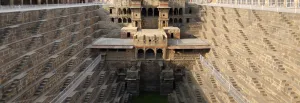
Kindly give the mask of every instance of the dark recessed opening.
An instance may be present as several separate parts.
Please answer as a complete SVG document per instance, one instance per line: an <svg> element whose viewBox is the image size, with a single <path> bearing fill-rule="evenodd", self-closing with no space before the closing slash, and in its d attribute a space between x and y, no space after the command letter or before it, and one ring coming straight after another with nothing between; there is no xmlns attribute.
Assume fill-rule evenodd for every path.
<svg viewBox="0 0 300 103"><path fill-rule="evenodd" d="M114 18L111 18L111 21L114 22Z"/></svg>
<svg viewBox="0 0 300 103"><path fill-rule="evenodd" d="M127 32L127 38L130 38L131 36L130 32Z"/></svg>

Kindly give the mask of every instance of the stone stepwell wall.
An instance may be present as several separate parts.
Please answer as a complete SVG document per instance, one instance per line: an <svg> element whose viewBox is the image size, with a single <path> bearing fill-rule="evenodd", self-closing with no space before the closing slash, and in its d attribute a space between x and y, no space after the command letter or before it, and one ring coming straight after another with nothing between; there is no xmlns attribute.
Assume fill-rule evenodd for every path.
<svg viewBox="0 0 300 103"><path fill-rule="evenodd" d="M90 56L90 50L86 47L103 34L102 31L110 28L102 28L100 21L106 20L106 17L97 14L105 14L104 10L96 6L87 6L83 7L64 8L54 9L49 9L33 11L20 12L4 13L0 14L0 85L0 102L32 102L40 97L49 100L55 96L50 96L49 99L47 95L56 95L66 86L63 82L67 80L69 81L73 79L74 74L80 73L84 67L88 65L86 62Z"/></svg>
<svg viewBox="0 0 300 103"><path fill-rule="evenodd" d="M198 36L202 39L208 40L212 45L212 49L206 56L217 69L225 76L227 80L232 81L232 85L244 95L248 99L250 103L262 103L266 102L271 103L300 103L300 76L298 72L300 68L300 33L299 29L300 21L300 15L297 14L278 12L265 11L242 9L209 6L203 6L200 8L202 24L200 32ZM218 95L219 98L222 98L222 95Z"/></svg>

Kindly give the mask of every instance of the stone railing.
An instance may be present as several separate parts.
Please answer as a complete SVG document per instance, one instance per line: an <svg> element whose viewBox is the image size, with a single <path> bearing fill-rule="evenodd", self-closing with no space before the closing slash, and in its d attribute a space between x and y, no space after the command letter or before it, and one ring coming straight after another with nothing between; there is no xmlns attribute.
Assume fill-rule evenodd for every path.
<svg viewBox="0 0 300 103"><path fill-rule="evenodd" d="M200 60L201 64L207 68L208 68L209 72L214 76L216 80L220 82L219 84L221 84L226 91L227 89L227 91L234 99L237 103L249 103L249 101L245 98L244 98L243 94L241 94L238 90L237 91L234 87L228 80L226 80L224 76L214 68L214 66L206 60L205 59L200 53Z"/></svg>
<svg viewBox="0 0 300 103"><path fill-rule="evenodd" d="M69 85L54 98L50 103L54 103L57 102L58 99L62 98L66 98L68 94L65 93L76 83L78 83L78 80L83 77L84 74L90 72L95 68L99 66L101 60L101 56L103 55L99 55L99 56L95 58L93 62L83 71L72 81Z"/></svg>
<svg viewBox="0 0 300 103"><path fill-rule="evenodd" d="M98 6L109 5L105 3L98 3L94 2L96 3L82 3L66 4L51 4L35 5L10 5L6 6L0 5L0 13L4 12L8 12L23 11L37 10L46 9L64 8L73 7L87 6L100 5Z"/></svg>
<svg viewBox="0 0 300 103"><path fill-rule="evenodd" d="M214 2L211 2L214 0L190 0L190 4L202 5L215 6L226 7L235 8L239 8L255 10L264 10L268 11L283 12L296 13L300 13L300 2L296 3L297 2L289 2L285 1L281 3L277 3L273 2L273 3L262 2L258 2L254 0L250 0L245 2L244 0L242 3L242 0L238 0L231 2L228 0L218 0Z"/></svg>

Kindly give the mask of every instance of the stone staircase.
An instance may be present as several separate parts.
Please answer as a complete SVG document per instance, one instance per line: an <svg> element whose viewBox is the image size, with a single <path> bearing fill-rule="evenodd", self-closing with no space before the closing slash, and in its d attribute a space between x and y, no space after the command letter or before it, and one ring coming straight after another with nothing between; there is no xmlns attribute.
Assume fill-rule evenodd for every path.
<svg viewBox="0 0 300 103"><path fill-rule="evenodd" d="M44 78L36 90L34 94L34 96L38 96L39 95L44 91L44 87L45 87L49 80L49 78Z"/></svg>
<svg viewBox="0 0 300 103"><path fill-rule="evenodd" d="M34 46L38 40L41 36L42 35L36 35L35 37L34 35L27 47L27 50L30 51L33 45Z"/></svg>
<svg viewBox="0 0 300 103"><path fill-rule="evenodd" d="M211 103L219 103L217 100L217 99L214 93L209 93L209 98L210 96L209 100L210 98Z"/></svg>
<svg viewBox="0 0 300 103"><path fill-rule="evenodd" d="M53 67L53 63L55 62L55 58L50 58L50 59L46 65L43 71L43 73L45 73L49 72L52 67Z"/></svg>
<svg viewBox="0 0 300 103"><path fill-rule="evenodd" d="M91 77L89 75L86 79L84 85L83 83L83 88L87 88L90 84L91 80Z"/></svg>
<svg viewBox="0 0 300 103"><path fill-rule="evenodd" d="M15 90L17 86L17 85L20 81L17 79L15 80L13 80L13 81L10 86L9 86L7 90L4 90L4 92L0 101L0 102L3 101L5 102L3 103L5 103L6 100L12 97L14 93L12 93L16 91Z"/></svg>
<svg viewBox="0 0 300 103"><path fill-rule="evenodd" d="M293 36L293 38L297 45L300 45L300 36L299 38L300 35L296 34L296 32L290 31L292 36Z"/></svg>
<svg viewBox="0 0 300 103"><path fill-rule="evenodd" d="M210 77L210 82L212 83L213 87L213 88L217 88L218 86L217 85L214 77Z"/></svg>
<svg viewBox="0 0 300 103"><path fill-rule="evenodd" d="M116 73L113 71L110 75L107 82L106 81L106 85L108 85L114 83L115 79Z"/></svg>
<svg viewBox="0 0 300 103"><path fill-rule="evenodd" d="M34 35L39 33L39 31L41 27L44 23L45 22L47 21L45 20L40 20L37 24L36 26L37 27L32 30L32 34L34 34Z"/></svg>
<svg viewBox="0 0 300 103"><path fill-rule="evenodd" d="M211 21L214 27L217 27L215 22L216 21L212 20Z"/></svg>
<svg viewBox="0 0 300 103"><path fill-rule="evenodd" d="M229 76L229 82L231 82L231 83L236 90L239 91L240 91L240 87L239 87L234 78Z"/></svg>
<svg viewBox="0 0 300 103"><path fill-rule="evenodd" d="M257 23L257 25L263 32L266 36L270 35L266 29L259 23Z"/></svg>
<svg viewBox="0 0 300 103"><path fill-rule="evenodd" d="M248 38L243 31L244 30L239 30L239 32L242 36L244 39L244 40L248 40Z"/></svg>
<svg viewBox="0 0 300 103"><path fill-rule="evenodd" d="M101 73L99 78L97 86L98 85L99 86L104 84L105 76L106 76L106 72L102 72L104 73Z"/></svg>
<svg viewBox="0 0 300 103"><path fill-rule="evenodd" d="M222 15L222 20L226 22L224 23L228 23L228 21L224 15Z"/></svg>
<svg viewBox="0 0 300 103"><path fill-rule="evenodd" d="M54 54L59 47L59 45L61 41L55 41L51 49L49 54Z"/></svg>
<svg viewBox="0 0 300 103"><path fill-rule="evenodd" d="M68 54L68 56L72 56L74 53L76 49L76 47L74 46L72 46Z"/></svg>
<svg viewBox="0 0 300 103"><path fill-rule="evenodd" d="M196 89L195 91L195 95L196 97L197 103L205 103L205 101L203 101L202 96L199 89Z"/></svg>
<svg viewBox="0 0 300 103"><path fill-rule="evenodd" d="M235 15L236 14L238 17L242 17L241 16L236 8L234 8Z"/></svg>
<svg viewBox="0 0 300 103"><path fill-rule="evenodd" d="M222 25L225 31L229 33L230 32L228 28L224 23L223 25Z"/></svg>
<svg viewBox="0 0 300 103"><path fill-rule="evenodd" d="M225 48L230 56L234 56L233 52L231 50L228 46L225 46Z"/></svg>
<svg viewBox="0 0 300 103"><path fill-rule="evenodd" d="M69 72L67 71L71 70L74 66L75 65L77 64L75 62L76 58L71 58L74 59L69 62L68 63L66 69L65 68L64 72Z"/></svg>
<svg viewBox="0 0 300 103"><path fill-rule="evenodd" d="M28 62L28 60L30 57L31 56L28 55L24 56L24 57L21 62L18 66L14 71L14 73L19 73L21 70L22 72L22 70L24 67Z"/></svg>
<svg viewBox="0 0 300 103"><path fill-rule="evenodd" d="M263 21L262 20L256 12L255 10L252 10L252 12L257 20L259 21Z"/></svg>
<svg viewBox="0 0 300 103"><path fill-rule="evenodd" d="M284 93L289 96L291 101L293 102L291 103L299 103L300 101L300 99L297 97L300 95L295 92L297 90L295 90L291 87L290 83L284 82L283 85L284 85L283 90Z"/></svg>
<svg viewBox="0 0 300 103"><path fill-rule="evenodd" d="M233 72L237 72L237 70L232 61L231 60L227 60L227 62L232 71Z"/></svg>
<svg viewBox="0 0 300 103"><path fill-rule="evenodd" d="M116 86L113 86L111 91L110 92L110 96L108 97L113 98L117 95L117 90L119 86L118 85L114 85Z"/></svg>
<svg viewBox="0 0 300 103"><path fill-rule="evenodd" d="M68 77L67 77L63 84L61 88L61 91L65 89L71 82L72 81L72 77L70 76Z"/></svg>
<svg viewBox="0 0 300 103"><path fill-rule="evenodd" d="M211 49L213 54L215 57L215 58L219 58L219 57L216 51L214 50L216 49L211 48L213 49Z"/></svg>
<svg viewBox="0 0 300 103"><path fill-rule="evenodd" d="M249 55L253 55L253 53L250 49L246 43L242 43L243 47L245 48Z"/></svg>
<svg viewBox="0 0 300 103"><path fill-rule="evenodd" d="M67 97L64 101L64 103L71 103L72 99L72 97Z"/></svg>
<svg viewBox="0 0 300 103"><path fill-rule="evenodd" d="M293 25L291 21L281 12L279 12L280 16L282 19L289 27L293 27Z"/></svg>
<svg viewBox="0 0 300 103"><path fill-rule="evenodd" d="M15 15L11 21L10 20L11 23L9 24L16 24L20 21L18 21L21 16L22 16L22 12L18 12L16 15L16 17Z"/></svg>
<svg viewBox="0 0 300 103"><path fill-rule="evenodd" d="M9 31L11 28L5 28L1 33L0 38L0 42L2 46L5 42L5 41L9 35L10 34Z"/></svg>
<svg viewBox="0 0 300 103"><path fill-rule="evenodd" d="M287 74L287 72L285 68L283 66L283 62L276 57L277 56L272 56L274 68L272 68L279 72L285 74Z"/></svg>
<svg viewBox="0 0 300 103"><path fill-rule="evenodd" d="M255 66L253 62L252 63L250 58L247 58L247 61L249 65L249 68L251 68L253 72L258 73L260 72L257 66Z"/></svg>
<svg viewBox="0 0 300 103"><path fill-rule="evenodd" d="M89 103L88 102L90 99L92 94L93 93L89 92L85 95L83 102L85 103Z"/></svg>
<svg viewBox="0 0 300 103"><path fill-rule="evenodd" d="M277 51L275 48L267 38L263 38L263 42L266 44L269 49L275 52Z"/></svg>
<svg viewBox="0 0 300 103"><path fill-rule="evenodd" d="M238 19L236 19L236 20L238 24L241 28L244 28L244 26L240 20Z"/></svg>
<svg viewBox="0 0 300 103"><path fill-rule="evenodd" d="M195 72L197 81L200 86L204 84L203 83L201 77L199 73Z"/></svg>
<svg viewBox="0 0 300 103"><path fill-rule="evenodd" d="M101 89L98 99L98 102L100 103L104 102L105 97L104 99L105 96L106 88L102 88L104 89Z"/></svg>
<svg viewBox="0 0 300 103"><path fill-rule="evenodd" d="M262 94L262 96L267 96L266 92L262 86L262 84L255 78L253 77L251 78L253 83L254 83L254 85L258 91L258 92Z"/></svg>

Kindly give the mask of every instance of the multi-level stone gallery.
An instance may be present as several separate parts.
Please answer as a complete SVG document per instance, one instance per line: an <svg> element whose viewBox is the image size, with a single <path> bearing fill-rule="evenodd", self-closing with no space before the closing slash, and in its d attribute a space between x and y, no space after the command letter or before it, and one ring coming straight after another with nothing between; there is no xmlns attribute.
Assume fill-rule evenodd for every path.
<svg viewBox="0 0 300 103"><path fill-rule="evenodd" d="M300 0L294 0L155 0L0 0L0 103L300 103L300 19Z"/></svg>

